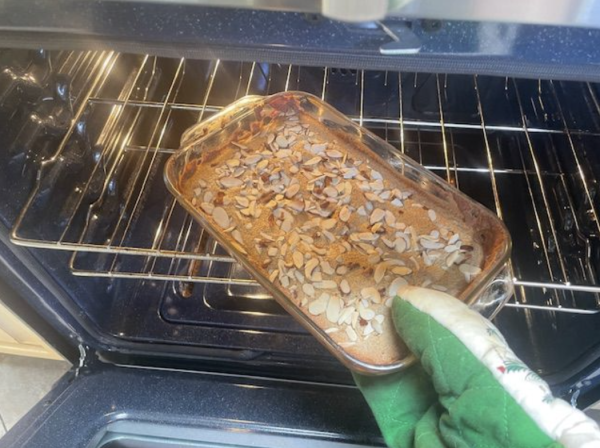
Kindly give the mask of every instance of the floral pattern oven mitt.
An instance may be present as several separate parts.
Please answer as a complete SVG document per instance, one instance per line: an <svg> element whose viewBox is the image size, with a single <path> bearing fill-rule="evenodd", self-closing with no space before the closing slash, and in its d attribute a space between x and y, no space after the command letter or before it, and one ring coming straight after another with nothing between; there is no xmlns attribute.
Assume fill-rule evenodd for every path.
<svg viewBox="0 0 600 448"><path fill-rule="evenodd" d="M414 287L404 287L394 301L392 311L396 330L420 362L404 371L380 377L355 375L355 380L373 411L387 444L395 448L479 447L484 448L500 447L523 448L549 447L584 448L600 447L600 431L596 423L564 401L553 397L547 384L520 361L508 347L503 337L490 322L453 297L437 291Z"/></svg>

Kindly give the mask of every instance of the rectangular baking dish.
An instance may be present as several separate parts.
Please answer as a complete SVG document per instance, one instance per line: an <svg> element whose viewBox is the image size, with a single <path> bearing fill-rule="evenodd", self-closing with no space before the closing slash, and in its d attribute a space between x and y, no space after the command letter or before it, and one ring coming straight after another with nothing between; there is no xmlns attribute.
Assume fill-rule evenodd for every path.
<svg viewBox="0 0 600 448"><path fill-rule="evenodd" d="M390 177L395 176L412 185L413 190L441 201L456 203L461 215L457 220L463 223L477 222L480 227L474 232L480 240L483 253L481 271L465 288L456 293L457 297L488 317L492 317L512 294L512 285L506 264L510 255L511 240L505 226L494 214L401 153L385 141L359 126L328 105L312 95L300 92L287 92L265 97L246 97L234 103L209 119L190 128L182 137L182 150L172 156L165 166L165 180L168 187L183 207L253 275L257 281L271 293L276 300L344 364L351 369L365 374L382 374L398 371L412 362L412 356L407 352L402 358L387 364L367 362L352 355L292 301L285 291L268 278L268 273L252 262L243 247L221 229L199 208L196 200L184 191L185 182L192 177L205 156L209 153L225 146L240 136L260 132L261 115L264 111L294 107L328 128L343 134L344 138L361 147L363 152L372 161L392 168Z"/></svg>

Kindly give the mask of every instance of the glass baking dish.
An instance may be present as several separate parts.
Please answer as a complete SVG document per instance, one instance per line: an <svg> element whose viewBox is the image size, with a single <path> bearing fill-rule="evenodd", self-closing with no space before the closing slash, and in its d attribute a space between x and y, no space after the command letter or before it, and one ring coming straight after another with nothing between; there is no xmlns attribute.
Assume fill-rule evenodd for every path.
<svg viewBox="0 0 600 448"><path fill-rule="evenodd" d="M191 128L182 136L182 149L168 160L165 169L165 180L168 187L183 207L252 274L257 281L272 294L275 299L345 365L353 370L368 374L383 374L397 371L410 364L413 359L409 352L400 350L397 359L387 362L368 361L351 353L350 343L336 341L329 330L318 324L299 303L294 302L295 295L277 281L248 254L249 246L231 237L231 229L220 228L211 215L198 206L198 199L190 191L189 183L199 173L218 169L215 162L209 165L209 161L219 157L219 152L239 147L242 152L248 149L236 142L246 142L267 134L262 127L275 126L275 120L289 120L296 114L313 124L301 123L307 136L319 127L324 131L333 132L355 149L349 150L343 160L356 153L363 156L384 174L382 179L410 185L417 198L421 195L439 204L452 204L457 212L452 218L456 224L470 229L470 234L480 250L480 272L472 278L468 284L454 295L489 318L493 317L513 292L507 264L510 255L511 239L504 225L494 214L401 153L385 141L356 124L333 108L312 95L300 92L285 92L266 97L246 97L234 103L209 119Z"/></svg>

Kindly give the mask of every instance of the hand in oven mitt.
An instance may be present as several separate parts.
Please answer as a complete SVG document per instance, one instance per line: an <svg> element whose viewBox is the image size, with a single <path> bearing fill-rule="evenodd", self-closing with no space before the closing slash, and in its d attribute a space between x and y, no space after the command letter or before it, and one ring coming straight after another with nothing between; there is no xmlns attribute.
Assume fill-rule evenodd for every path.
<svg viewBox="0 0 600 448"><path fill-rule="evenodd" d="M600 447L600 430L594 422L564 401L553 397L547 384L537 375L526 367L512 352L499 332L490 322L455 298L437 291L414 287L406 287L400 291L393 304L392 311L394 323L401 337L420 362L404 371L380 377L354 375L355 380L370 406L388 445L395 448L479 447L484 448L500 447L523 448L549 447L584 448Z"/></svg>

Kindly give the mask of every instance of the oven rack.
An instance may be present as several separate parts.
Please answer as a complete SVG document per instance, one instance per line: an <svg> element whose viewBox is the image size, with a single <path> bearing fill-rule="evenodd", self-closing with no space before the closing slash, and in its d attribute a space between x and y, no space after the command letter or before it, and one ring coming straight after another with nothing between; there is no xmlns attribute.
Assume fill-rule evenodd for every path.
<svg viewBox="0 0 600 448"><path fill-rule="evenodd" d="M503 79L501 87L511 98L518 120L508 123L488 118L482 83L488 83L488 78L462 76L460 82L468 82L476 111L462 120L453 119L454 112L444 107L451 93L451 76L430 74L427 81L434 86L436 109L426 118L406 112L408 89L414 95L420 75L413 75L409 86L403 75L386 72L373 77L371 72L252 63L226 63L219 61L201 61L205 74L204 90L194 103L180 97L191 76L197 75L197 61L169 60L148 56L129 57L129 77L110 93L106 87L116 60L126 56L111 53L101 55L105 62L90 71L91 86L87 91L71 127L54 154L41 164L37 183L14 225L11 236L14 243L30 247L72 251L71 270L79 276L168 280L196 283L218 283L260 288L249 276L240 273L234 262L169 196L165 196L154 227L148 230L148 238L137 242L132 234L139 228L138 220L147 213L148 199L158 189L165 190L160 172L166 157L176 151L180 132L172 131L181 113L187 114L188 126L220 110L232 101L248 94L269 94L283 90L305 90L302 73L320 71L320 86L312 86L312 92L326 101L335 101L340 92L338 82L356 89L355 102L342 111L359 123L377 132L401 151L407 153L460 189L462 178L473 174L486 176L491 200L490 206L503 220L507 212L497 179L505 175L518 177L526 188L524 192L534 224L530 231L540 257L542 276L529 277L514 268L516 299L508 305L522 308L579 313L596 313L600 310L594 265L586 250L600 233L595 194L597 181L590 160L578 140L600 138L599 127L584 125L565 111L563 85L550 81L535 81L537 91L524 93L521 80ZM44 222L36 221L38 203L47 180L69 150L80 117L103 113L104 120L96 138L94 162L87 181L73 185L76 195L70 198L71 213L61 220L62 227L49 238L41 238ZM122 197L107 234L109 239L101 242L87 240L88 232L102 216L98 214L111 194L112 182L129 156L135 158L131 175L135 180ZM556 191L547 188L548 179L560 185L562 213L567 215L578 235L590 235L579 245L584 248L572 264L556 214ZM374 79L397 92L387 103L396 102L396 115L373 113L368 104ZM456 139L461 131L478 135L483 159L471 165L459 161ZM509 166L497 166L498 143L493 141L499 133L517 141L517 161ZM600 112L596 87L587 82L574 86L593 116ZM545 159L550 154L558 160L559 149L546 143L555 137L560 138L571 163L569 173L558 163L550 167ZM527 296L534 290L542 290L546 295L544 301L531 303ZM233 96L223 99L223 78L228 78ZM92 189L99 190L91 203L86 195ZM437 152L437 162L427 163L431 152ZM548 116L548 97L554 105ZM546 142L542 154L539 141ZM146 138L138 138L141 130Z"/></svg>

